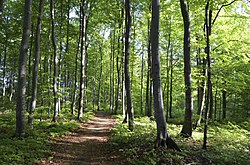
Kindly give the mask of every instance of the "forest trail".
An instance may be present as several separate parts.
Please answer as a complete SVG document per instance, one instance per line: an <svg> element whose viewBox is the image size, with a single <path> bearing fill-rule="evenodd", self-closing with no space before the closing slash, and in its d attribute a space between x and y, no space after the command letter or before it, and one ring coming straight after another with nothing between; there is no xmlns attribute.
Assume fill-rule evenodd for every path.
<svg viewBox="0 0 250 165"><path fill-rule="evenodd" d="M82 124L80 128L76 131L69 134L70 135L54 138L52 139L52 143L51 150L52 148L53 159L49 161L42 161L41 164L44 165L48 164L51 165L119 165L126 164L120 153L119 155L118 149L112 147L112 144L109 143L110 135L111 135L110 131L112 127L113 127L115 123L115 119L111 116L106 113L102 112L95 113L95 117L86 123Z"/></svg>

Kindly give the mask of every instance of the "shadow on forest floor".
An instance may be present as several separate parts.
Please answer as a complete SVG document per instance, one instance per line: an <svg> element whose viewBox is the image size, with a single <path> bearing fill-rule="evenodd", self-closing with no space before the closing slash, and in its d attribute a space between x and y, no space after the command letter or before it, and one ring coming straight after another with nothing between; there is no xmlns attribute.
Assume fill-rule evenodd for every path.
<svg viewBox="0 0 250 165"><path fill-rule="evenodd" d="M53 158L52 160L44 160L39 164L58 164L62 165L66 164L93 165L109 165L126 164L124 159L118 151L118 149L109 142L110 136L111 135L110 130L115 125L115 120L109 115L103 112L98 112L93 119L84 124L82 124L78 130L69 134L70 135L60 137L56 137L51 139L52 143L51 142L51 147Z"/></svg>

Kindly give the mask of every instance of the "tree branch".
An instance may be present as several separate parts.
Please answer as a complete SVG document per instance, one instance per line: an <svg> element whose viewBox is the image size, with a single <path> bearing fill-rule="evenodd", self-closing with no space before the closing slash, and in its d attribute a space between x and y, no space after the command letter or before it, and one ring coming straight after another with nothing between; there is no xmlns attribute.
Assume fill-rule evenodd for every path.
<svg viewBox="0 0 250 165"><path fill-rule="evenodd" d="M227 4L222 5L218 11L212 23L212 26L214 24L217 18L223 7L229 6L230 5L239 0L233 0L233 1Z"/></svg>

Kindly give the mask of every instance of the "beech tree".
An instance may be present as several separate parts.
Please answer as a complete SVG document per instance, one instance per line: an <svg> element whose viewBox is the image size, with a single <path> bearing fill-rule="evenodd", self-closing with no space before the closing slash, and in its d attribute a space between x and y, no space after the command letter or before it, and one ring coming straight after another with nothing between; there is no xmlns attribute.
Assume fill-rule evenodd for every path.
<svg viewBox="0 0 250 165"><path fill-rule="evenodd" d="M50 0L50 12L51 20L52 32L51 30L52 35L51 40L52 38L53 54L54 71L53 76L53 86L54 104L54 113L52 121L56 122L57 118L58 118L59 108L59 104L58 87L58 59L57 46L55 32L55 15L54 4L54 0Z"/></svg>
<svg viewBox="0 0 250 165"><path fill-rule="evenodd" d="M192 113L193 109L192 94L191 72L190 50L190 24L188 10L186 2L183 1L185 0L180 0L181 11L182 13L184 25L184 67L185 87L185 115L183 127L181 133L182 134L185 136L190 137L192 136Z"/></svg>
<svg viewBox="0 0 250 165"><path fill-rule="evenodd" d="M26 86L25 88L26 82L26 64L28 48L28 44L31 27L31 23L32 5L32 0L25 0L24 11L23 33L22 38L20 50L18 68L18 84L17 93L16 112L16 135L17 137L21 137L25 135L25 94Z"/></svg>
<svg viewBox="0 0 250 165"><path fill-rule="evenodd" d="M133 107L132 103L131 90L131 85L129 67L130 47L130 43L131 25L131 17L130 4L130 0L125 0L125 9L126 13L125 22L126 29L125 36L125 62L124 66L125 78L125 84L127 103L127 107L128 122L129 128L132 132L133 131L134 119Z"/></svg>
<svg viewBox="0 0 250 165"><path fill-rule="evenodd" d="M38 66L40 62L40 42L41 38L40 37L41 25L42 21L43 9L44 1L42 0L40 0L39 5L39 14L37 20L36 32L35 47L35 56L33 69L32 86L32 97L30 102L29 117L28 123L30 124L33 129L33 123L34 111L36 106L37 96L37 83L38 83L37 79L38 73Z"/></svg>
<svg viewBox="0 0 250 165"><path fill-rule="evenodd" d="M81 58L80 56L81 61L80 68L80 92L79 99L78 116L78 120L81 120L83 114L84 108L84 97L85 91L84 93L85 81L85 59L86 51L85 47L86 37L86 14L85 8L86 10L86 4L85 0L81 0L81 7L80 5L81 9L82 7L80 15L81 21L81 29L80 50Z"/></svg>

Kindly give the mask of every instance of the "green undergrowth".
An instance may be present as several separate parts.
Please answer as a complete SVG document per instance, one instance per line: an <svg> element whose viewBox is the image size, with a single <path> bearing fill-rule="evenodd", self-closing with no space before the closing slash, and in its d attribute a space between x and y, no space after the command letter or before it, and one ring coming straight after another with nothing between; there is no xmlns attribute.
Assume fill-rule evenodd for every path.
<svg viewBox="0 0 250 165"><path fill-rule="evenodd" d="M17 138L14 136L15 132L15 113L6 113L4 114L0 114L0 164L3 165L11 164L13 165L28 164L32 165L34 164L38 164L40 160L44 159L48 160L52 159L52 156L50 148L50 137L56 137L68 134L70 132L75 130L79 127L80 123L75 120L77 118L68 116L63 114L58 118L58 122L53 123L50 119L45 119L45 116L41 122L39 115L39 119L36 118L34 122L34 128L31 130L27 124L26 136L22 138ZM89 112L84 114L83 121L87 120L93 116L93 112Z"/></svg>
<svg viewBox="0 0 250 165"><path fill-rule="evenodd" d="M112 142L127 158L130 164L138 165L171 164L175 165L186 164L222 164L220 165L229 164L237 164L241 165L250 164L250 133L248 129L249 121L238 124L230 122L220 123L214 122L209 125L207 150L202 150L203 138L203 127L198 127L193 132L193 138L183 138L178 135L181 130L181 125L173 124L168 124L168 131L171 137L178 145L181 148L182 152L175 151L170 149L160 148L155 149L154 142L156 138L156 128L155 121L150 121L148 117L135 118L135 127L133 132L129 131L126 124L117 124L112 130ZM122 116L117 116L118 123L122 123Z"/></svg>

